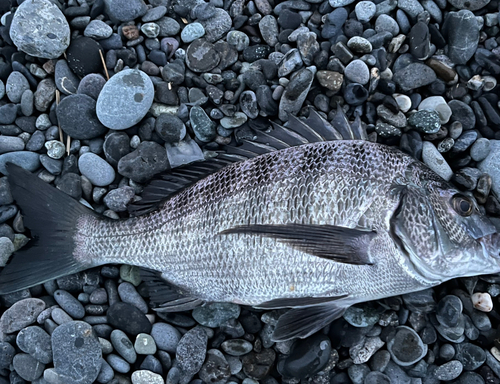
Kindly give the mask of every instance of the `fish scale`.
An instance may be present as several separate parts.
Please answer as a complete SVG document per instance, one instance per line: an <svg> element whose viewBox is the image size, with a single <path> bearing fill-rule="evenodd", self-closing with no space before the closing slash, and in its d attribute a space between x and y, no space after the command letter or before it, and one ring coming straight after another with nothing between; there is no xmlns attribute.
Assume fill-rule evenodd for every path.
<svg viewBox="0 0 500 384"><path fill-rule="evenodd" d="M390 149L370 152L368 147L378 145L365 142L339 141L305 145L267 154L243 163L233 164L202 180L165 202L160 210L147 215L115 223L95 220L87 234L97 234L83 253L92 254L98 262L116 262L144 266L162 271L168 281L198 297L211 301L231 301L252 305L280 297L331 296L356 292L356 297L362 299L378 297L387 288L398 292L422 286L422 280L408 283L408 275L402 266L407 262L397 251L385 250L387 261L376 260L376 266L355 266L322 259L292 248L274 239L256 237L251 235L218 235L223 230L245 224L282 224L291 223L336 225L355 228L363 216L370 230L376 227L387 231L386 211L395 209L395 203L386 197L391 182L414 159ZM116 250L110 249L109 243L120 242L120 235L124 245ZM381 242L387 248L392 241L387 235ZM373 281L373 285L366 287L366 279ZM351 162L354 155L359 157L358 161ZM133 228L141 229L136 235ZM383 168L379 164L391 164Z"/></svg>

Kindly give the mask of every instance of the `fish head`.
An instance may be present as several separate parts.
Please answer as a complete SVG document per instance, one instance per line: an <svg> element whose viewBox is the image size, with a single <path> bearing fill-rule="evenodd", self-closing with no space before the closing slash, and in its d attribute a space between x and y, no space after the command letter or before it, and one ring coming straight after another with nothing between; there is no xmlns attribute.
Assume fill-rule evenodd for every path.
<svg viewBox="0 0 500 384"><path fill-rule="evenodd" d="M400 205L394 216L392 229L400 245L417 271L426 279L439 283L453 278L500 272L500 235L491 220L481 212L475 199L472 194L461 192L449 183L437 177L429 177L428 172L422 172L416 183L414 179L406 185L401 195Z"/></svg>

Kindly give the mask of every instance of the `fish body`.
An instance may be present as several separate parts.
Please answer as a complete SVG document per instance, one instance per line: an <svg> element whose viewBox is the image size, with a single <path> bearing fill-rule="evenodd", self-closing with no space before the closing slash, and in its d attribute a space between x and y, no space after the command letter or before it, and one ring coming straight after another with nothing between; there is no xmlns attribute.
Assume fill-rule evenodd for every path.
<svg viewBox="0 0 500 384"><path fill-rule="evenodd" d="M187 310L206 302L223 301L263 308L293 308L280 318L274 336L275 341L308 336L339 316L352 304L421 290L456 277L500 272L498 237L494 226L479 211L473 198L461 193L421 163L397 149L363 140L337 140L308 143L281 149L228 165L174 194L159 204L156 210L137 217L115 221L99 217L58 191L54 203L36 204L29 193L34 181L19 169L11 167L9 176L16 200L25 211L27 224L40 232L37 254L45 254L45 263L26 251L31 263L22 263L16 256L0 276L0 290L4 292L40 283L40 278L20 273L29 264L47 279L107 263L123 263L147 268L159 272L151 278L152 298L163 311ZM39 184L38 193L46 200L55 199L51 186ZM55 225L39 211L51 207L50 215L60 216ZM60 254L70 254L63 260L58 258ZM61 205L66 207L64 211L57 211ZM161 282L166 282L170 288L164 288ZM51 232L45 228L56 225Z"/></svg>

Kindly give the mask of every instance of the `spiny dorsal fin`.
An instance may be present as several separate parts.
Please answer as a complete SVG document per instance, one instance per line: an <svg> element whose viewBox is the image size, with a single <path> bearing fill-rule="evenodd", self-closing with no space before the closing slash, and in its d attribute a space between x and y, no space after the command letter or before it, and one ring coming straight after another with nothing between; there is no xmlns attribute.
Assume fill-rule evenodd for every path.
<svg viewBox="0 0 500 384"><path fill-rule="evenodd" d="M255 131L254 140L244 140L243 144L237 147L232 145L224 146L222 152L217 157L201 162L192 163L158 175L143 190L142 199L129 205L128 209L131 216L139 216L155 210L160 203L205 177L232 163L249 159L266 153L291 147L316 142L336 140L362 139L367 136L359 119L355 122L356 128L353 133L343 109L339 107L333 122L334 127L314 110L310 109L309 116L305 121L289 114L289 120L286 127L270 121L273 128L270 132Z"/></svg>

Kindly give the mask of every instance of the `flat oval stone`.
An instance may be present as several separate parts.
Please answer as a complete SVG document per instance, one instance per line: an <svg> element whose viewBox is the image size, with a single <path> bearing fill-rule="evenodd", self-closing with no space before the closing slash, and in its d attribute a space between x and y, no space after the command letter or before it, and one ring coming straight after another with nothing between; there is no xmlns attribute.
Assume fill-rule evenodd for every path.
<svg viewBox="0 0 500 384"><path fill-rule="evenodd" d="M82 94L76 94L65 97L58 105L56 111L59 123L62 130L73 138L81 140L94 138L103 134L108 130L98 119L95 112L96 106L96 101L88 95Z"/></svg>
<svg viewBox="0 0 500 384"><path fill-rule="evenodd" d="M396 334L391 339L387 341L387 348L389 351L393 360L400 366L408 366L413 364L422 359L426 355L428 348L422 341L419 335L412 329L406 326L399 326L396 331Z"/></svg>
<svg viewBox="0 0 500 384"><path fill-rule="evenodd" d="M33 172L38 169L40 165L39 154L37 153L26 151L17 151L15 152L11 152L0 155L0 173L3 173L4 175L8 174L5 165L9 162L13 163L31 172Z"/></svg>
<svg viewBox="0 0 500 384"><path fill-rule="evenodd" d="M98 98L96 108L97 116L102 123L109 128L118 130L127 129L140 122L152 105L154 97L154 89L153 84L149 77L142 71L135 69L126 69L113 76L104 86Z"/></svg>
<svg viewBox="0 0 500 384"><path fill-rule="evenodd" d="M17 9L12 20L10 31L10 37L18 49L32 56L49 59L57 59L66 49L70 43L70 29L65 17L58 7L48 0L32 0L28 1L24 1Z"/></svg>
<svg viewBox="0 0 500 384"><path fill-rule="evenodd" d="M181 338L181 334L176 328L171 325L166 323L160 322L153 324L151 334L155 342L157 347L161 350L168 351L166 352L174 353Z"/></svg>
<svg viewBox="0 0 500 384"><path fill-rule="evenodd" d="M21 350L29 354L34 358L44 364L48 364L52 362L52 353L51 340L49 334L41 328L37 326L30 326L21 330L17 335L16 342Z"/></svg>
<svg viewBox="0 0 500 384"><path fill-rule="evenodd" d="M3 333L12 333L18 331L35 322L39 314L44 310L46 305L44 301L36 298L29 298L18 301L14 304L3 313L0 319L0 331Z"/></svg>
<svg viewBox="0 0 500 384"><path fill-rule="evenodd" d="M204 39L196 39L189 45L186 51L186 64L192 71L197 72L207 72L211 70L217 66L220 61L220 57L219 53L215 50L213 44Z"/></svg>
<svg viewBox="0 0 500 384"><path fill-rule="evenodd" d="M89 152L80 156L78 162L78 166L81 173L88 178L93 185L102 187L108 185L112 183L115 177L115 172L112 166L99 156L93 153Z"/></svg>

